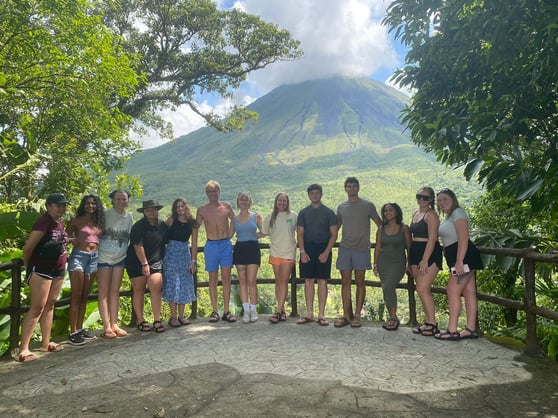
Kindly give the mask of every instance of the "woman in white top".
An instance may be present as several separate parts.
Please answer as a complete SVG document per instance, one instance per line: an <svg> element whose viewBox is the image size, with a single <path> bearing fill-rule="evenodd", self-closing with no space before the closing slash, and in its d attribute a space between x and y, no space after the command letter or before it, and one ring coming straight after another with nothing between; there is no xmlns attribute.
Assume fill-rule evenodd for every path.
<svg viewBox="0 0 558 418"><path fill-rule="evenodd" d="M449 318L447 331L436 335L437 339L453 341L468 338L478 338L476 327L477 311L476 279L475 270L484 268L482 262L479 251L469 238L469 226L467 216L464 210L460 207L455 193L449 189L442 189L437 195L438 208L446 215L439 227L438 233L444 248L444 256L451 273L448 281L447 292L449 307ZM456 331L461 310L461 298L462 294L465 300L467 326L460 332Z"/></svg>
<svg viewBox="0 0 558 418"><path fill-rule="evenodd" d="M267 215L263 223L262 233L270 237L270 251L269 262L273 267L275 279L275 291L277 302L277 312L270 317L270 322L275 325L280 321L286 321L286 315L284 306L287 296L289 279L296 260L296 243L295 234L297 222L297 214L290 210L288 194L281 192L276 195L274 203L274 208L272 213Z"/></svg>
<svg viewBox="0 0 558 418"><path fill-rule="evenodd" d="M120 289L123 276L130 233L133 223L132 214L126 211L129 203L130 193L124 190L116 190L109 194L113 207L105 210L105 228L100 240L97 276L98 290L98 303L99 311L104 328L103 338L113 338L126 336L127 332L118 326L119 298Z"/></svg>

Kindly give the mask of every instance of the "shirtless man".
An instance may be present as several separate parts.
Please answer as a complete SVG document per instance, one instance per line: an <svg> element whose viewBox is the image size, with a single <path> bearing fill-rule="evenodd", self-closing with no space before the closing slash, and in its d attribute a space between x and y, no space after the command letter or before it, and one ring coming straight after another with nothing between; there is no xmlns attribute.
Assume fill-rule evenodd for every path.
<svg viewBox="0 0 558 418"><path fill-rule="evenodd" d="M214 323L219 321L217 288L219 267L221 268L221 276L223 292L224 313L222 319L229 322L236 322L236 318L229 312L229 307L231 284L231 271L233 263L231 238L234 234L234 212L232 207L228 202L220 201L220 184L211 179L206 185L205 189L209 202L199 207L197 211L196 219L199 225L205 225L206 236L207 240L204 248L205 268L209 275L209 292L213 311L208 322ZM198 246L198 228L194 228L192 234L192 261L196 263Z"/></svg>

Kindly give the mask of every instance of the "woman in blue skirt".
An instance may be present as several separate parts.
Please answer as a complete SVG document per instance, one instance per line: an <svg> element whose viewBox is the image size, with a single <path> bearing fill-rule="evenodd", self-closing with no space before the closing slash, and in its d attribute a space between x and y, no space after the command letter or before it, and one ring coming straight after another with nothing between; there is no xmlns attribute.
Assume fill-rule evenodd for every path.
<svg viewBox="0 0 558 418"><path fill-rule="evenodd" d="M196 269L196 262L191 257L189 240L193 229L199 227L193 216L186 200L178 197L172 204L172 214L166 222L169 229L167 246L163 266L163 299L170 304L171 316L169 320L169 326L176 327L189 324L188 319L184 317L185 305L197 300L194 286L193 275Z"/></svg>

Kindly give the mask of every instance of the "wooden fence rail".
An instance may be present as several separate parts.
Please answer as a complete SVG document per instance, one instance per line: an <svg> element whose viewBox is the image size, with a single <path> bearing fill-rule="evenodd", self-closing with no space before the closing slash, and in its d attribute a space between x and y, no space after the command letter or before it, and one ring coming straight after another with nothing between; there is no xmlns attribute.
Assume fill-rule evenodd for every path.
<svg viewBox="0 0 558 418"><path fill-rule="evenodd" d="M525 287L522 301L506 299L493 295L478 293L478 299L484 301L504 307L526 312L526 340L525 353L532 355L539 354L541 350L536 333L536 321L538 316L553 320L558 321L558 312L537 306L536 302L535 279L535 264L539 262L558 264L558 253L545 254L539 253L530 248L522 249L512 249L479 247L480 252L485 254L518 258L523 259ZM10 262L0 264L0 271L10 271L12 281L11 292L11 301L9 307L0 307L0 315L10 315L10 331L8 356L12 349L17 347L19 342L19 333L22 314L28 311L29 306L23 306L21 302L21 293L23 261L19 259L15 259ZM406 283L399 283L398 288L407 289L410 320L409 324L413 326L417 324L415 289L414 281L408 275ZM297 287L304 284L304 279L296 277L296 268L293 268L290 281L291 293L291 316L298 316ZM198 288L208 287L209 283L205 281L199 282L196 273L194 276L196 292ZM257 284L274 284L274 278L257 278ZM65 298L57 301L55 305L57 307L69 305L70 298ZM374 287L381 287L380 281L366 281L366 285ZM446 294L446 288L433 287L433 293ZM119 292L121 297L132 297L132 292L128 290ZM333 278L327 284L334 285L341 285L341 279ZM197 313L197 301L192 304L192 315L195 319ZM97 300L98 294L91 294L88 300ZM269 249L269 244L260 244L261 249ZM233 279L232 284L238 284L238 280ZM203 247L199 247L198 253L203 252Z"/></svg>

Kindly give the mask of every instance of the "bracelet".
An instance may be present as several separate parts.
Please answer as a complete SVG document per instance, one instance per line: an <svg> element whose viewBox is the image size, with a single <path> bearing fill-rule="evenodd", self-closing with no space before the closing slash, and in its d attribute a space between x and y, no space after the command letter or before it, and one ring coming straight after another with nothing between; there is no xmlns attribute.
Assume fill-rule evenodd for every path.
<svg viewBox="0 0 558 418"><path fill-rule="evenodd" d="M301 255L307 253L303 250L301 250L300 253Z"/></svg>
<svg viewBox="0 0 558 418"><path fill-rule="evenodd" d="M144 263L144 264L141 265L143 266L148 266L149 264L148 263Z"/></svg>

